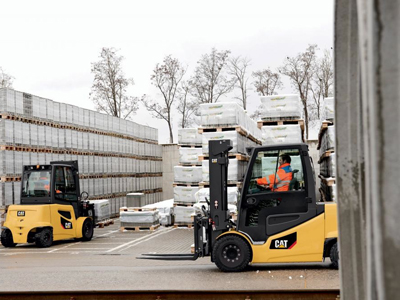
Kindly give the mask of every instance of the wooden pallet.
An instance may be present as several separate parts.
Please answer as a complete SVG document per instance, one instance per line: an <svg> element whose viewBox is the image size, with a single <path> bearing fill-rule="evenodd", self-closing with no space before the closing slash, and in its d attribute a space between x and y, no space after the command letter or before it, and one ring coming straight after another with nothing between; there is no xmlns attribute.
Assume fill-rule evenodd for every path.
<svg viewBox="0 0 400 300"><path fill-rule="evenodd" d="M145 230L154 231L161 226L159 225L161 224L156 224L158 225L144 226L134 226L130 227L124 226L126 227L120 227L120 231L123 232L126 230L129 230L136 231L136 232Z"/></svg>
<svg viewBox="0 0 400 300"><path fill-rule="evenodd" d="M321 164L322 161L333 154L334 152L335 154L335 150L333 149L332 149L325 151L320 157L319 161L318 159L318 164Z"/></svg>
<svg viewBox="0 0 400 300"><path fill-rule="evenodd" d="M198 128L198 133L201 134L204 132L217 132L232 131L236 131L243 136L247 137L248 138L258 144L261 145L261 141L256 138L252 135L247 132L247 130L246 130L239 125L234 125L236 126L224 126L208 127L204 127Z"/></svg>
<svg viewBox="0 0 400 300"><path fill-rule="evenodd" d="M0 177L0 182L20 182L21 180L21 176L4 176Z"/></svg>
<svg viewBox="0 0 400 300"><path fill-rule="evenodd" d="M138 212L143 211L154 211L158 209L156 208L152 208L136 207L121 207L120 209L120 213L122 211L134 211Z"/></svg>
<svg viewBox="0 0 400 300"><path fill-rule="evenodd" d="M193 228L193 223L186 223L178 222L174 222L174 223L173 227L175 228L182 227L186 227L190 229Z"/></svg>
<svg viewBox="0 0 400 300"><path fill-rule="evenodd" d="M110 219L106 220L105 220L97 223L96 225L100 228L105 228L103 227L108 226L114 224L114 220Z"/></svg>
<svg viewBox="0 0 400 300"><path fill-rule="evenodd" d="M202 165L201 160L200 162L194 163L179 163L180 166L191 167L201 166Z"/></svg>
<svg viewBox="0 0 400 300"><path fill-rule="evenodd" d="M300 126L303 132L304 130L304 121L305 120L301 119L281 118L279 119L274 118L274 120L262 120L257 122L258 128L260 128L260 129L264 126L268 126L287 125L300 125Z"/></svg>
<svg viewBox="0 0 400 300"><path fill-rule="evenodd" d="M183 148L202 148L202 145L200 144L201 145L197 144L178 144L178 147Z"/></svg>
<svg viewBox="0 0 400 300"><path fill-rule="evenodd" d="M249 161L250 157L244 154L238 153L228 153L228 158L236 159L240 161ZM207 160L209 159L209 156L207 155L203 155L199 156L199 158L200 161Z"/></svg>
<svg viewBox="0 0 400 300"><path fill-rule="evenodd" d="M196 183L188 183L178 182L174 182L173 185L173 187L181 186L182 187L199 187L199 183L198 182Z"/></svg>
<svg viewBox="0 0 400 300"><path fill-rule="evenodd" d="M179 206L184 207L193 207L193 204L195 203L188 203L178 202L174 202L173 205L175 207Z"/></svg>
<svg viewBox="0 0 400 300"><path fill-rule="evenodd" d="M235 187L235 186L239 188L241 188L243 184L243 182L239 181L228 181L227 186L230 187ZM209 182L203 182L205 181L201 182L200 181L199 186L202 188L211 186Z"/></svg>

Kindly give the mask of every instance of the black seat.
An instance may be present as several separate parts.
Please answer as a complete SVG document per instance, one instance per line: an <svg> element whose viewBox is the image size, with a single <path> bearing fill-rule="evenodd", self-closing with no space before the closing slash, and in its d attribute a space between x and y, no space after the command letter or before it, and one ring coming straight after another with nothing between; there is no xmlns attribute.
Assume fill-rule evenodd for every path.
<svg viewBox="0 0 400 300"><path fill-rule="evenodd" d="M296 169L292 171L292 179L289 184L289 190L298 190L299 188L299 183L297 179L297 175L294 175L300 171Z"/></svg>

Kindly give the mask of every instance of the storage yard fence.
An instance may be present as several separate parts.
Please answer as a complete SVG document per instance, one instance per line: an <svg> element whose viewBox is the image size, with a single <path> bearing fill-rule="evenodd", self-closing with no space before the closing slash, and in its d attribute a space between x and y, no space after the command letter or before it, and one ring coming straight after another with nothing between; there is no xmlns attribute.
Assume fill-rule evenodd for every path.
<svg viewBox="0 0 400 300"><path fill-rule="evenodd" d="M48 164L52 161L71 160L78 160L80 172L81 191L87 191L92 199L110 199L111 215L119 214L119 207L126 205L126 194L130 192L144 192L146 204L162 201L162 149L158 142L158 130L150 127L75 106L50 100L10 89L2 88L0 92L0 174L1 178L0 189L0 208L20 202L20 182L23 165Z"/></svg>

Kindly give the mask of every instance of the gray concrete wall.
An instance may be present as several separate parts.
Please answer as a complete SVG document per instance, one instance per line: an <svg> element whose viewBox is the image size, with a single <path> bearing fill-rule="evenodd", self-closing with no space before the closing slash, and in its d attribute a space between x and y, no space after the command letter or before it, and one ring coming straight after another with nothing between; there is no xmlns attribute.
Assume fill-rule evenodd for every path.
<svg viewBox="0 0 400 300"><path fill-rule="evenodd" d="M400 236L398 232L400 225L400 206L398 198L400 182L398 172L400 165L399 147L400 143L400 89L398 88L400 80L400 36L398 32L400 25L400 2L380 0L337 0L335 10L335 74L337 178L341 288L341 299L361 300L368 299L398 299L400 292Z"/></svg>
<svg viewBox="0 0 400 300"><path fill-rule="evenodd" d="M163 182L162 186L163 188L163 200L172 199L174 195L173 190L174 174L173 167L179 165L179 149L178 145L174 144L163 144L162 147L163 172Z"/></svg>

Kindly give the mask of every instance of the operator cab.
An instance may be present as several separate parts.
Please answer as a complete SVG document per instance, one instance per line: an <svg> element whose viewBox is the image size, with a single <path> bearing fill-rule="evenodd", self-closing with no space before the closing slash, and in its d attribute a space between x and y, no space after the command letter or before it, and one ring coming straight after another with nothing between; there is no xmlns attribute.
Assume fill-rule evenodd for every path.
<svg viewBox="0 0 400 300"><path fill-rule="evenodd" d="M79 181L78 162L76 161L68 162L62 161L60 162L51 162L50 165L34 165L24 166L21 187L21 205L28 204L28 205L37 204L52 204L73 205L75 216L83 215L80 203L81 197L80 192Z"/></svg>
<svg viewBox="0 0 400 300"><path fill-rule="evenodd" d="M323 206L316 206L315 182L307 144L288 144L286 145L264 146L253 148L251 158L246 175L238 209L240 210L237 226L237 230L249 237L256 244L262 244L266 242L268 237L296 226L310 219L323 212ZM283 155L290 156L290 167L286 164L280 167L279 160ZM269 185L262 185L256 181L263 177Z"/></svg>

